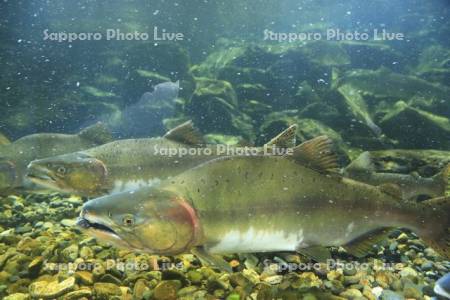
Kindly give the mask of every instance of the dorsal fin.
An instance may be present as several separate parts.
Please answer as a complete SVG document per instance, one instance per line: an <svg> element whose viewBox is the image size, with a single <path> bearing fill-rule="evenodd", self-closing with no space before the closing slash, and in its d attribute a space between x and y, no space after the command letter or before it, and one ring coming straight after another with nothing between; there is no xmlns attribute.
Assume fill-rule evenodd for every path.
<svg viewBox="0 0 450 300"><path fill-rule="evenodd" d="M387 227L385 228L377 229L368 233L362 235L352 241L346 245L344 247L348 253L358 258L364 257L373 249L373 245L378 243L387 238L391 234L394 229L395 228Z"/></svg>
<svg viewBox="0 0 450 300"><path fill-rule="evenodd" d="M362 172L360 171L369 172L375 172L375 166L371 158L370 153L371 152L366 151L362 153L361 153L359 157L358 157L354 160L345 168L346 172Z"/></svg>
<svg viewBox="0 0 450 300"><path fill-rule="evenodd" d="M296 136L297 124L293 124L279 134L273 138L267 143L266 142L266 146L275 146L279 148L291 148L295 147L296 140Z"/></svg>
<svg viewBox="0 0 450 300"><path fill-rule="evenodd" d="M205 143L202 136L198 130L194 128L193 123L190 119L189 121L183 123L168 131L163 137L170 140L181 143L189 145L201 145Z"/></svg>
<svg viewBox="0 0 450 300"><path fill-rule="evenodd" d="M339 166L337 161L337 157L333 150L333 142L329 137L324 135L325 136L320 136L304 142L295 148L292 156L297 162L305 166L320 172L336 172Z"/></svg>
<svg viewBox="0 0 450 300"><path fill-rule="evenodd" d="M99 122L95 124L85 128L78 133L78 136L89 141L98 145L104 144L109 142L113 140L111 133L104 124L103 124Z"/></svg>
<svg viewBox="0 0 450 300"><path fill-rule="evenodd" d="M397 184L391 183L385 183L378 186L379 190L391 196L400 200L404 199L403 198L403 194L402 190Z"/></svg>

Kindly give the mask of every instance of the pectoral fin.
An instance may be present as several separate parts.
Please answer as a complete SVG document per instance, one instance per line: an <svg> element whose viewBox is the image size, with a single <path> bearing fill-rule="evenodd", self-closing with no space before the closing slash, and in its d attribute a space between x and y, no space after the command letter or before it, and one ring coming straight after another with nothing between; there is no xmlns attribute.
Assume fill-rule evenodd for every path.
<svg viewBox="0 0 450 300"><path fill-rule="evenodd" d="M296 251L303 255L312 259L317 262L323 263L327 262L327 260L331 259L331 255L329 249L325 247L321 246L314 246L312 247L296 249L298 250Z"/></svg>
<svg viewBox="0 0 450 300"><path fill-rule="evenodd" d="M201 145L206 144L200 132L193 126L193 122L190 120L184 123L183 123L168 131L163 137L170 140L188 145Z"/></svg>
<svg viewBox="0 0 450 300"><path fill-rule="evenodd" d="M191 248L191 253L198 257L201 261L206 263L207 264L226 272L232 273L232 269L230 265L222 258L216 255L213 255L209 253L202 247L196 247L192 249Z"/></svg>
<svg viewBox="0 0 450 300"><path fill-rule="evenodd" d="M373 249L373 245L378 243L387 238L392 232L395 228L387 227L388 228L383 228L370 232L359 237L355 239L346 245L344 247L348 253L358 258L364 257Z"/></svg>

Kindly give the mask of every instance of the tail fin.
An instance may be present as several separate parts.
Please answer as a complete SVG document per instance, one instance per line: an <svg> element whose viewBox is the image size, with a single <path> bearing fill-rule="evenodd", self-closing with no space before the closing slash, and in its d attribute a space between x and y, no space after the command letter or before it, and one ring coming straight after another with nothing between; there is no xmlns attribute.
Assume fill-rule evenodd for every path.
<svg viewBox="0 0 450 300"><path fill-rule="evenodd" d="M438 253L447 259L450 259L450 197L440 197L424 201L419 205L422 212L419 222L423 228L418 233L421 238Z"/></svg>
<svg viewBox="0 0 450 300"><path fill-rule="evenodd" d="M439 185L440 195L449 197L450 195L450 180L449 182L450 174L450 164L448 164L442 171L432 177L435 182Z"/></svg>

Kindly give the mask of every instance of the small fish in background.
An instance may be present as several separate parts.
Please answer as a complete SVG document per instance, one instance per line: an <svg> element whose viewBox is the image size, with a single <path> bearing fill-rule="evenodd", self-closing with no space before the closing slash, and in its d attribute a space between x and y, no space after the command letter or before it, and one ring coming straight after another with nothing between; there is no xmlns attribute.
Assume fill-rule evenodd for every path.
<svg viewBox="0 0 450 300"><path fill-rule="evenodd" d="M161 136L165 131L165 127L163 123L164 119L174 116L175 110L175 100L177 99L179 90L179 81L175 82L167 82L161 83L155 86L153 91L144 93L139 100L134 104L124 108L120 114L102 116L99 121L106 124L111 131L114 137L119 139L155 136Z"/></svg>
<svg viewBox="0 0 450 300"><path fill-rule="evenodd" d="M377 186L389 186L394 194L397 187L403 199L415 200L420 196L427 196L431 198L443 196L450 191L449 183L450 171L450 164L445 167L442 171L432 177L426 178L416 175L399 174L391 173L376 172L375 166L372 160L370 152L365 151L359 157L352 161L343 171L343 175L352 179Z"/></svg>
<svg viewBox="0 0 450 300"><path fill-rule="evenodd" d="M434 288L434 292L438 295L443 297L447 299L450 299L450 273L448 273L445 275L437 281Z"/></svg>
<svg viewBox="0 0 450 300"><path fill-rule="evenodd" d="M77 134L42 133L29 135L21 138L9 144L0 146L0 193L8 193L17 189L32 190L36 188L26 177L27 164L36 159L87 149L111 141L112 139L111 135L104 125L100 124L96 124L84 129Z"/></svg>
<svg viewBox="0 0 450 300"><path fill-rule="evenodd" d="M106 196L88 201L83 207L77 224L95 237L114 243L120 247L162 255L174 255L191 252L203 260L223 270L230 270L230 265L216 254L297 251L319 261L330 259L329 246L342 246L354 257L363 257L372 251L373 244L384 239L397 227L412 229L440 254L448 258L450 253L447 228L450 224L450 198L435 198L418 203L404 200L401 206L399 199L387 193L383 189L340 176L337 172L338 166L331 140L324 135L295 146L293 156L231 156L214 159L164 181L156 186Z"/></svg>
<svg viewBox="0 0 450 300"><path fill-rule="evenodd" d="M97 196L131 190L156 184L162 180L179 174L202 163L227 154L221 152L215 145L206 145L201 134L193 125L192 121L188 121L167 132L163 137L153 138L131 139L118 140L98 147L79 152L32 161L28 168L28 176L32 181L41 186L65 193L73 193L84 196ZM296 125L292 125L265 144L281 148L289 148L295 146L295 137ZM194 154L189 154L185 151L194 148ZM256 148L251 150L262 151L262 147ZM185 152L181 157L177 154ZM169 150L175 154L170 155Z"/></svg>

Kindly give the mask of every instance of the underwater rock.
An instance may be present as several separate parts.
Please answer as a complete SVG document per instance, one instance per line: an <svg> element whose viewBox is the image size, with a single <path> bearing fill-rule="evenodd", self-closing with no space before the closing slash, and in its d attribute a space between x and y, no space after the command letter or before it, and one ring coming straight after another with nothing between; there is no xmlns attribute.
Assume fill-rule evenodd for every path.
<svg viewBox="0 0 450 300"><path fill-rule="evenodd" d="M371 151L370 155L375 162L375 164L377 171L388 172L405 173L418 172L421 176L428 177L433 175L440 171L442 167L450 163L450 151L426 150L411 150L394 149L390 150Z"/></svg>
<svg viewBox="0 0 450 300"><path fill-rule="evenodd" d="M14 293L16 294L12 294L3 298L5 300L28 300L30 298L29 295L30 294L20 293Z"/></svg>
<svg viewBox="0 0 450 300"><path fill-rule="evenodd" d="M134 299L139 300L144 299L145 294L149 292L151 290L148 288L148 284L146 280L142 279L138 279L135 284L133 290L133 295Z"/></svg>
<svg viewBox="0 0 450 300"><path fill-rule="evenodd" d="M235 91L230 83L226 81L210 79L208 78L196 78L197 86L195 91L192 97L195 98L208 98L217 97L222 99L231 106L236 107L238 106L238 99Z"/></svg>
<svg viewBox="0 0 450 300"><path fill-rule="evenodd" d="M85 285L93 285L94 281L94 277L92 273L87 271L77 271L75 274L75 278L81 283Z"/></svg>
<svg viewBox="0 0 450 300"><path fill-rule="evenodd" d="M261 84L257 84L243 83L245 84L240 84L235 86L236 93L239 100L239 103L244 103L248 101L249 100L256 100L260 102L266 103L270 103L271 98L270 96L270 92L266 87Z"/></svg>
<svg viewBox="0 0 450 300"><path fill-rule="evenodd" d="M339 296L343 297L343 298L351 300L357 300L362 298L363 296L363 294L357 289L351 288L339 294Z"/></svg>
<svg viewBox="0 0 450 300"><path fill-rule="evenodd" d="M309 60L319 65L324 66L344 66L350 64L351 58L347 52L344 48L341 43L337 43L333 41L311 41L300 47L299 48Z"/></svg>
<svg viewBox="0 0 450 300"><path fill-rule="evenodd" d="M393 67L398 66L397 69L402 68L406 59L402 54L392 48L388 45L379 43L374 43L355 41L343 41L339 43L346 52L350 58L350 64L352 68L361 69L377 69L383 66L388 66Z"/></svg>
<svg viewBox="0 0 450 300"><path fill-rule="evenodd" d="M92 296L92 292L90 289L83 287L85 288L82 288L72 292L70 292L64 295L62 300L70 300L87 299L85 298L90 299Z"/></svg>
<svg viewBox="0 0 450 300"><path fill-rule="evenodd" d="M400 294L390 290L384 290L381 294L380 300L405 300L404 296Z"/></svg>
<svg viewBox="0 0 450 300"><path fill-rule="evenodd" d="M316 102L308 105L300 111L299 116L305 119L313 119L321 122L329 126L333 127L333 125L339 124L340 120L342 117L341 113L337 110L335 106L332 106L324 102Z"/></svg>
<svg viewBox="0 0 450 300"><path fill-rule="evenodd" d="M177 292L180 288L181 287L181 283L179 281L175 280L169 280L167 281L163 281L156 286L153 292L154 292L153 296L155 300L173 300L177 298Z"/></svg>
<svg viewBox="0 0 450 300"><path fill-rule="evenodd" d="M191 99L186 105L186 110L189 116L191 116L194 123L200 129L204 132L220 132L226 134L237 134L246 137L250 137L252 133L251 119L246 115L240 112L237 108L238 102L236 94L233 88L228 82L203 78L198 80L198 85Z"/></svg>
<svg viewBox="0 0 450 300"><path fill-rule="evenodd" d="M442 46L438 44L434 44L429 46L420 52L419 63L416 68L417 72L425 72L430 70L439 69L448 69L450 65L450 53L449 49Z"/></svg>
<svg viewBox="0 0 450 300"><path fill-rule="evenodd" d="M74 260L78 258L79 249L78 245L74 244L72 245L71 245L61 251L62 258L67 262L71 262L76 261Z"/></svg>
<svg viewBox="0 0 450 300"><path fill-rule="evenodd" d="M232 66L228 66L219 70L217 75L217 79L226 81L230 82L234 86L241 84L259 84L263 86L273 88L273 84L274 78L272 73L267 71L263 69L253 68L243 68Z"/></svg>
<svg viewBox="0 0 450 300"><path fill-rule="evenodd" d="M121 296L122 294L120 287L114 284L110 283L105 283L99 282L94 284L94 293L97 298L97 299L104 300L108 300L115 296Z"/></svg>
<svg viewBox="0 0 450 300"><path fill-rule="evenodd" d="M28 266L28 272L31 278L37 277L44 263L44 257L40 256L38 256L31 261Z"/></svg>
<svg viewBox="0 0 450 300"><path fill-rule="evenodd" d="M441 149L445 150L450 148L450 120L442 116L434 115L428 112L408 106L405 102L400 101L395 104L395 109L380 121L380 125L385 133L389 136L398 140L401 147L407 148L430 149Z"/></svg>
<svg viewBox="0 0 450 300"><path fill-rule="evenodd" d="M277 55L268 51L262 47L254 45L250 45L248 46L241 46L227 47L213 52L199 65L192 68L192 73L197 76L217 77L223 69L230 67L261 69L265 69L273 62L277 59Z"/></svg>
<svg viewBox="0 0 450 300"><path fill-rule="evenodd" d="M374 123L373 119L369 110L369 108L363 97L358 90L354 89L351 85L342 85L336 90L342 95L345 100L347 111L351 113L352 117L357 119L365 124L376 137L379 137L382 133L380 127Z"/></svg>
<svg viewBox="0 0 450 300"><path fill-rule="evenodd" d="M414 96L407 102L409 106L423 110L429 112L439 115L446 116L450 116L450 105L448 104L448 100L440 98L434 97Z"/></svg>
<svg viewBox="0 0 450 300"><path fill-rule="evenodd" d="M65 294L69 292L75 288L75 277L69 277L69 278L61 282L54 281L50 282L44 281L40 281L34 282L30 285L29 290L31 297L37 298L50 299L56 298Z"/></svg>
<svg viewBox="0 0 450 300"><path fill-rule="evenodd" d="M160 74L160 76L168 77L173 81L182 80L189 73L190 61L187 51L181 45L174 43L138 43L140 44L135 44L129 47L126 63L129 69L138 70L146 70Z"/></svg>
<svg viewBox="0 0 450 300"><path fill-rule="evenodd" d="M402 100L408 100L415 96L422 96L430 98L436 98L440 100L448 100L450 96L450 89L444 86L433 84L414 76L410 76L392 72L389 68L382 67L376 71L363 69L354 69L343 74L333 74L333 87L338 88L344 85L348 85L364 94L365 93L376 97L389 98L395 101Z"/></svg>

